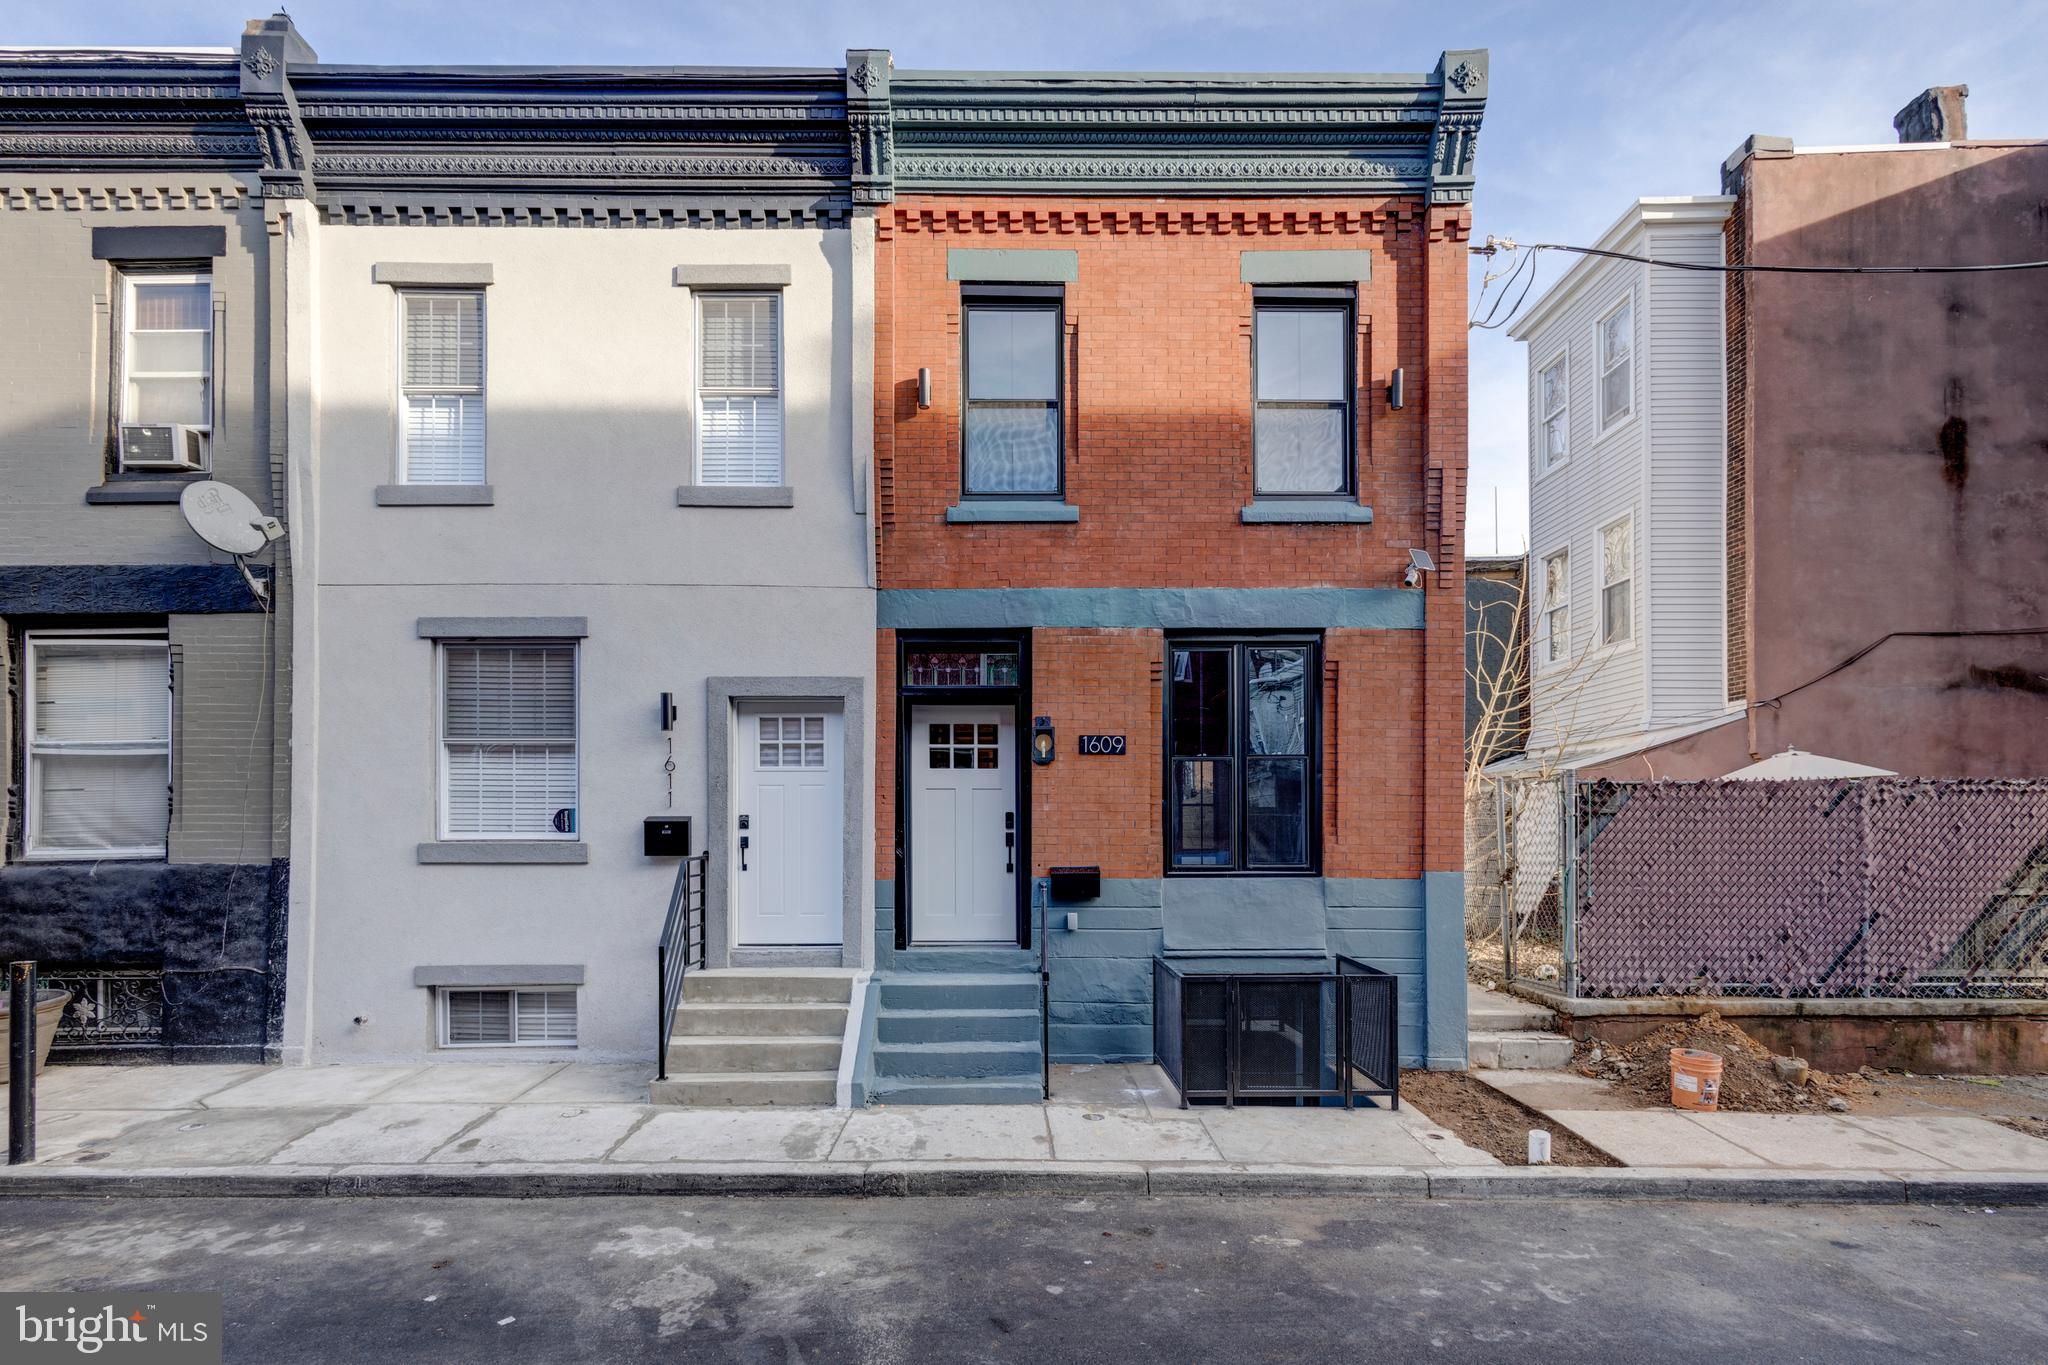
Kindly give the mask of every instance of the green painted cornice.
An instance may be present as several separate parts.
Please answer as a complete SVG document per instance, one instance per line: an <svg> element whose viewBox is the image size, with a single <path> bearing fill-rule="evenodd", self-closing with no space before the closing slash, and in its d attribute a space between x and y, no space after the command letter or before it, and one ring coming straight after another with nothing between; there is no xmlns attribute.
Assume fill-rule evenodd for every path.
<svg viewBox="0 0 2048 1365"><path fill-rule="evenodd" d="M899 193L1233 195L1427 193L1433 202L1465 202L1471 195L1473 153L1488 84L1485 50L1447 51L1432 72L1421 74L1270 74L892 71L888 102L893 136L893 190Z"/></svg>

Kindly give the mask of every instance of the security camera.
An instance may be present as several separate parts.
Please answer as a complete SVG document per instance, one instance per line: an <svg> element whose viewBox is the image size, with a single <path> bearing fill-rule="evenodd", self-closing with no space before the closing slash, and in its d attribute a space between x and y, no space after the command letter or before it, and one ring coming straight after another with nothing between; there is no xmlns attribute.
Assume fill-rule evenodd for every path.
<svg viewBox="0 0 2048 1365"><path fill-rule="evenodd" d="M1422 586L1426 573L1436 572L1436 566L1428 553L1418 548L1410 548L1410 563L1404 572L1403 581L1407 588L1416 588Z"/></svg>

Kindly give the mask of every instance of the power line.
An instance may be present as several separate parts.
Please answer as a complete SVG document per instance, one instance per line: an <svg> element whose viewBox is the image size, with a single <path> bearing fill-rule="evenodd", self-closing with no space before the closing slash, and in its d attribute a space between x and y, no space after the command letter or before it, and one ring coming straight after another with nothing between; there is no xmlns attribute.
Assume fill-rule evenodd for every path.
<svg viewBox="0 0 2048 1365"><path fill-rule="evenodd" d="M1885 275L1989 273L2048 269L2048 260L1980 264L1902 265L1810 265L1720 264L1668 260L1597 248L1549 243L1517 243L1512 239L1489 236L1485 245L1471 249L1476 253L1490 255L1498 251L1559 251L1595 257L1628 261L1657 267L1708 273L1852 274Z"/></svg>

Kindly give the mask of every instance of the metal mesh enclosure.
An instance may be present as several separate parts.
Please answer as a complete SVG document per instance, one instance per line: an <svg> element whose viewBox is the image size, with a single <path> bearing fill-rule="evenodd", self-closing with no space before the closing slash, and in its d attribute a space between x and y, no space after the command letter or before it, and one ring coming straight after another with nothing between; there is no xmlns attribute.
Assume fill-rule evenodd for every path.
<svg viewBox="0 0 2048 1365"><path fill-rule="evenodd" d="M1341 1100L1348 1109L1357 1094L1392 1096L1398 1106L1397 978L1350 958L1338 957L1334 973L1185 972L1163 959L1154 959L1154 1044L1157 1061L1178 1089L1182 1108L1194 1101L1262 1103ZM1360 1072L1372 1083L1368 1088L1355 1084Z"/></svg>
<svg viewBox="0 0 2048 1365"><path fill-rule="evenodd" d="M1247 1093L1265 1090L1293 1092L1339 1089L1339 1080L1335 1073L1334 1027L1336 1019L1334 982L1324 979L1240 977L1238 982L1237 1041L1239 1064L1238 1090Z"/></svg>
<svg viewBox="0 0 2048 1365"><path fill-rule="evenodd" d="M1397 980L1393 975L1341 955L1337 961L1340 988L1345 992L1345 1013L1350 1067L1370 1081L1370 1088L1353 1085L1354 1093L1390 1096L1394 1109L1399 1107L1399 1074L1397 1028Z"/></svg>
<svg viewBox="0 0 2048 1365"><path fill-rule="evenodd" d="M1780 997L1921 996L2048 997L2048 783L1980 780L1821 779L1784 782L1594 783L1575 787L1576 865L1562 881L1573 913L1560 928L1559 946L1576 950L1565 970L1579 994L1598 996L1695 993ZM1513 900L1519 914L1537 877L1519 863Z"/></svg>

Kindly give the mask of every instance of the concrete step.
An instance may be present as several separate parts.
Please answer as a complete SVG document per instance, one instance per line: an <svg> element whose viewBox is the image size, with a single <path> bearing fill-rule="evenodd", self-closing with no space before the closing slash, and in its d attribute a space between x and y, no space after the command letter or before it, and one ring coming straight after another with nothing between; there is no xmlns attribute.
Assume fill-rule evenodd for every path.
<svg viewBox="0 0 2048 1365"><path fill-rule="evenodd" d="M992 1077L1037 1076L1041 1071L1041 1054L1036 1037L1027 1042L969 1042L877 1044L873 1052L877 1077L913 1077L931 1079L976 1080Z"/></svg>
<svg viewBox="0 0 2048 1365"><path fill-rule="evenodd" d="M1571 1039L1558 1033L1513 1031L1474 1032L1468 1034L1469 1062L1474 1068L1503 1070L1558 1069L1568 1064L1574 1051Z"/></svg>
<svg viewBox="0 0 2048 1365"><path fill-rule="evenodd" d="M1468 991L1468 1030L1484 1032L1551 1031L1557 1027L1556 1014L1547 1008L1501 991L1483 989L1475 986Z"/></svg>
<svg viewBox="0 0 2048 1365"><path fill-rule="evenodd" d="M1036 1009L884 1009L877 1013L877 1042L883 1044L958 1042L1026 1042L1041 1038L1041 1023Z"/></svg>
<svg viewBox="0 0 2048 1365"><path fill-rule="evenodd" d="M957 1010L962 1009L1037 1010L1040 1002L1040 985L1035 972L982 974L892 973L881 978L880 1003L881 1010Z"/></svg>
<svg viewBox="0 0 2048 1365"><path fill-rule="evenodd" d="M768 1004L783 1003L849 1003L852 994L850 973L796 969L767 970L723 969L688 973L684 980L684 1002Z"/></svg>
<svg viewBox="0 0 2048 1365"><path fill-rule="evenodd" d="M650 1099L653 1104L713 1107L803 1106L832 1106L836 1101L837 1072L671 1073L668 1079L650 1082Z"/></svg>
<svg viewBox="0 0 2048 1365"><path fill-rule="evenodd" d="M674 1033L679 1036L843 1036L848 1006L836 1004L798 1003L715 1003L691 1000L677 1009L674 1022Z"/></svg>
<svg viewBox="0 0 2048 1365"><path fill-rule="evenodd" d="M1007 946L922 947L891 951L889 970L894 972L962 974L1036 973L1038 962L1037 951Z"/></svg>
<svg viewBox="0 0 2048 1365"><path fill-rule="evenodd" d="M839 1035L812 1037L753 1036L681 1036L673 1038L669 1050L669 1071L693 1073L765 1072L770 1073L826 1071L836 1072L840 1062L841 1040Z"/></svg>
<svg viewBox="0 0 2048 1365"><path fill-rule="evenodd" d="M1041 1075L1022 1077L968 1081L944 1079L879 1079L870 1092L871 1099L891 1105L938 1104L1038 1104L1044 1099Z"/></svg>

